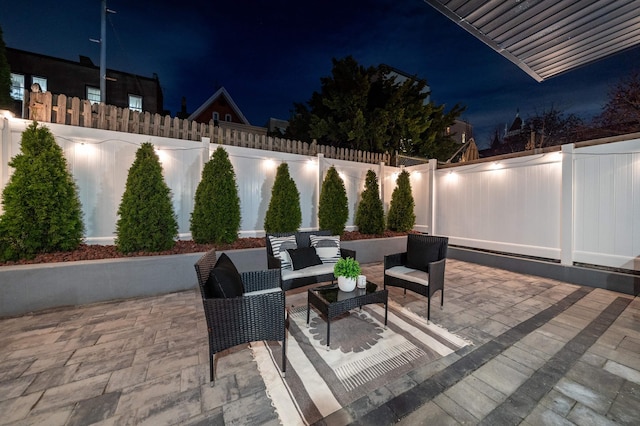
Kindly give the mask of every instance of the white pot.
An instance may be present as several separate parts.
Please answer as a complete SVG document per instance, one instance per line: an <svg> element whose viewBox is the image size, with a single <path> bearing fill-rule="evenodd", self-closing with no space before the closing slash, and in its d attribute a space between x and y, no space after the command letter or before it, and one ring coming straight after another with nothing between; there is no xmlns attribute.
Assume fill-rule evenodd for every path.
<svg viewBox="0 0 640 426"><path fill-rule="evenodd" d="M339 289L345 292L350 292L354 290L356 286L356 279L354 278L348 278L343 276L339 276L338 279L338 283Z"/></svg>

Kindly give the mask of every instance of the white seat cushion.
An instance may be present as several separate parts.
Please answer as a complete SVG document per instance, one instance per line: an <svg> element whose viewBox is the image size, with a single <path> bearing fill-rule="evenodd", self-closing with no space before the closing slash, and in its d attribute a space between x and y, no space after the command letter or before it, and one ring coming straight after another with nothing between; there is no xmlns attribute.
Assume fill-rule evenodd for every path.
<svg viewBox="0 0 640 426"><path fill-rule="evenodd" d="M334 268L335 264L320 264L297 270L281 270L281 277L283 281L295 278L310 276L325 275L323 274L333 273Z"/></svg>
<svg viewBox="0 0 640 426"><path fill-rule="evenodd" d="M260 290L244 293L243 296L248 297L265 294L270 293L279 292L283 290L279 287L275 287L273 288L272 288Z"/></svg>
<svg viewBox="0 0 640 426"><path fill-rule="evenodd" d="M428 273L418 270L410 268L403 266L396 266L385 270L385 274L393 277L409 281L428 286Z"/></svg>

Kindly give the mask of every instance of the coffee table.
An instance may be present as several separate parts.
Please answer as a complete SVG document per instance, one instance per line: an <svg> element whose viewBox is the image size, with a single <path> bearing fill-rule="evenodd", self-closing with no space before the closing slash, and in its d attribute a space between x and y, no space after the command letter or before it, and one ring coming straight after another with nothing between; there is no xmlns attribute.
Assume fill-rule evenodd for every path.
<svg viewBox="0 0 640 426"><path fill-rule="evenodd" d="M330 327L331 319L348 311L357 307L361 308L364 305L376 303L384 303L385 309L385 317L384 324L386 329L387 323L387 314L388 292L389 291L368 280L366 287L362 289L358 288L350 292L344 292L339 289L337 284L327 285L308 289L307 319L307 326L309 326L310 318L310 307L313 306L327 317L327 349L329 348L330 342Z"/></svg>

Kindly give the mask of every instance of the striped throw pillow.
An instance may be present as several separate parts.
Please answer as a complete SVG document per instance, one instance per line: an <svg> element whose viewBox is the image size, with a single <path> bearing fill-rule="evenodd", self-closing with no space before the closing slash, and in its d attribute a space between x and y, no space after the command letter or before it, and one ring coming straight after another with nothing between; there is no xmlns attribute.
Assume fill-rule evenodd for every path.
<svg viewBox="0 0 640 426"><path fill-rule="evenodd" d="M296 249L297 247L296 239L295 234L287 237L279 237L269 236L270 243L272 248L273 255L281 259L281 269L292 269L291 259L286 249Z"/></svg>
<svg viewBox="0 0 640 426"><path fill-rule="evenodd" d="M310 235L310 240L311 246L315 248L318 256L319 256L323 263L336 263L340 258L340 236L324 236Z"/></svg>

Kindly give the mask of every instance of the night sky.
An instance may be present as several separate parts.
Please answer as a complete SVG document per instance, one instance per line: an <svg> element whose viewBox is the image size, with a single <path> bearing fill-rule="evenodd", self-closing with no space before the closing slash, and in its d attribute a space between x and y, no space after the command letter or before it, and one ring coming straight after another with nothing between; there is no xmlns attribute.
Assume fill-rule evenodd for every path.
<svg viewBox="0 0 640 426"><path fill-rule="evenodd" d="M164 92L164 107L174 114L180 109L181 97L186 96L188 112L193 112L221 86L225 87L252 125L264 126L270 117L288 119L294 102L306 102L320 87L320 78L331 75L332 59L352 55L362 66L373 66L383 63L428 80L433 100L450 108L457 103L468 106L461 118L472 123L478 146L487 146L493 130L511 123L518 108L523 118L553 107L588 119L600 112L611 86L640 66L640 47L538 83L514 65L421 0L287 1L140 1L108 0L108 8L117 11L107 19L107 67L150 77L157 72ZM88 56L99 66L100 46L88 39L100 37L100 0L0 0L0 21L6 46L76 61L79 55Z"/></svg>

